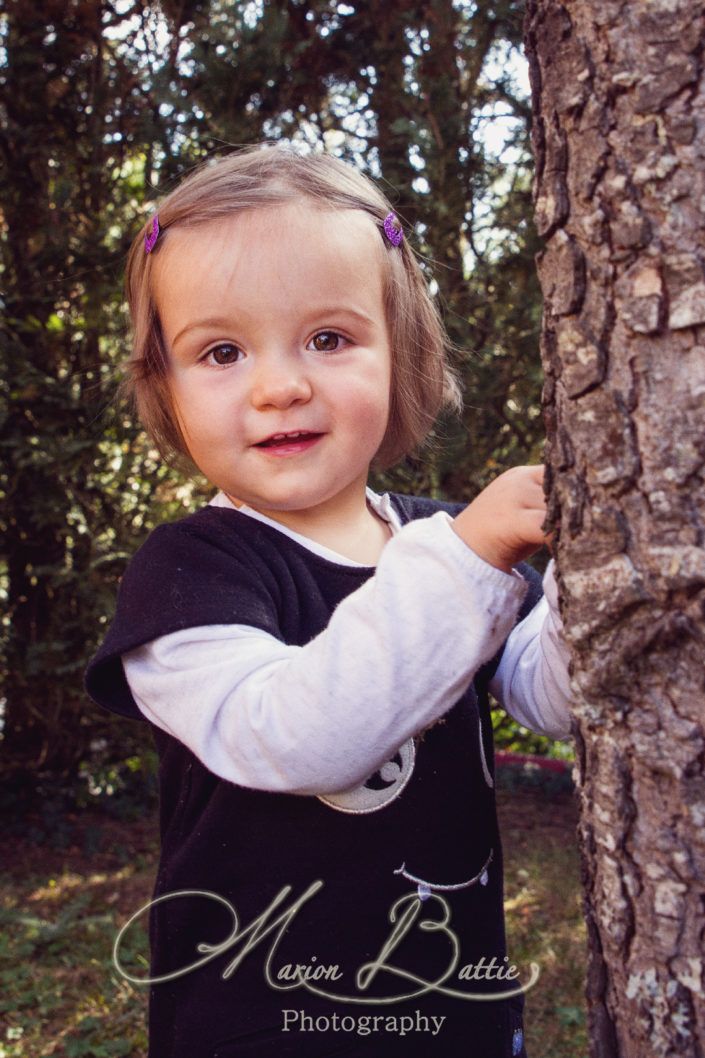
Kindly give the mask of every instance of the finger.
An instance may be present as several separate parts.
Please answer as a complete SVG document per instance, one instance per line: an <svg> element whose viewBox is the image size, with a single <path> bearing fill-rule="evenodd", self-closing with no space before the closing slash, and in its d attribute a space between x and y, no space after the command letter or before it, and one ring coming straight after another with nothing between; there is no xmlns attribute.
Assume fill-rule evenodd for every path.
<svg viewBox="0 0 705 1058"><path fill-rule="evenodd" d="M504 472L503 476L509 477L513 476L527 483L536 483L541 484L543 480L545 469L542 464L530 465L518 465Z"/></svg>
<svg viewBox="0 0 705 1058"><path fill-rule="evenodd" d="M518 538L528 543L532 543L539 547L545 542L546 536L543 531L543 527L545 519L545 509L535 508L523 508L518 514L516 525L517 533Z"/></svg>
<svg viewBox="0 0 705 1058"><path fill-rule="evenodd" d="M530 509L535 509L546 510L546 499L542 487L535 481L531 481L527 486L523 498L523 504Z"/></svg>
<svg viewBox="0 0 705 1058"><path fill-rule="evenodd" d="M543 465L529 466L523 469L527 472L523 482L523 489L526 499L531 498L532 504L538 501L541 504L545 503L545 498L543 485L545 470Z"/></svg>

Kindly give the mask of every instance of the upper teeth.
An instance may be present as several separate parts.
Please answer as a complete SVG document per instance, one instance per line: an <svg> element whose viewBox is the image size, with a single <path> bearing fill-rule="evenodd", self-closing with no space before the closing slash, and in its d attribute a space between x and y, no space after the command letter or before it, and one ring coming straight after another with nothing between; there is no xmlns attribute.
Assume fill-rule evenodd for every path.
<svg viewBox="0 0 705 1058"><path fill-rule="evenodd" d="M269 440L274 440L292 438L294 438L305 435L306 431L299 431L294 433L281 433L273 435Z"/></svg>

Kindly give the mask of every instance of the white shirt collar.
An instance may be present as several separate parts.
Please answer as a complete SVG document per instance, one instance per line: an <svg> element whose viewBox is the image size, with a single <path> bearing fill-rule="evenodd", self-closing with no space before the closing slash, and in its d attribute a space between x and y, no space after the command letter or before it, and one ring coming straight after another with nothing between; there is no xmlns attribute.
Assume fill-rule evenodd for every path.
<svg viewBox="0 0 705 1058"><path fill-rule="evenodd" d="M360 568L370 568L364 564L356 562L293 530L251 508L246 504L236 507L224 492L220 491L208 502L211 506L231 508L271 526L320 556L338 564ZM370 505L380 517L389 523L393 535L401 529L401 522L397 513L392 504L388 493L378 494L367 486L366 495Z"/></svg>

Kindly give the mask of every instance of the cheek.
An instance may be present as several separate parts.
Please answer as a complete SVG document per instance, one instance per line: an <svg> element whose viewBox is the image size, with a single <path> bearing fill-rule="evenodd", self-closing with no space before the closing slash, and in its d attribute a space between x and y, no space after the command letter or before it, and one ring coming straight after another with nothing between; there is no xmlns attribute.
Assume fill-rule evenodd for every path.
<svg viewBox="0 0 705 1058"><path fill-rule="evenodd" d="M175 413L185 437L189 437L194 442L200 438L207 439L215 433L222 423L224 411L223 386L199 385L197 379L177 375L172 377L170 387Z"/></svg>
<svg viewBox="0 0 705 1058"><path fill-rule="evenodd" d="M346 392L346 405L359 423L364 423L366 427L378 434L385 429L389 412L389 377L383 373L379 373L378 377L365 379L364 384L349 388Z"/></svg>

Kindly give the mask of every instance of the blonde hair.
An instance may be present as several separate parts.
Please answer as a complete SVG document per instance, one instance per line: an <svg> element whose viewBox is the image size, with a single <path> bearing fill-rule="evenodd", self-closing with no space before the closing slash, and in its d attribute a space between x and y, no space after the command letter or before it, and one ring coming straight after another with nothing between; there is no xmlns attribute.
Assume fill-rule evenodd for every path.
<svg viewBox="0 0 705 1058"><path fill-rule="evenodd" d="M128 400L165 461L186 467L194 467L177 419L169 384L169 360L151 287L152 261L175 227L200 225L222 216L305 198L321 208L363 210L380 226L392 207L378 188L354 168L327 154L301 155L288 146L278 144L246 148L210 164L203 164L157 206L161 233L151 254L145 254L144 237L152 222L134 240L127 260L126 293L132 320L132 350L117 396ZM426 440L441 409L460 411L462 404L458 375L448 362L449 342L418 262L406 238L396 249L384 239L387 248L384 278L384 304L392 354L390 408L386 432L371 468L383 471L414 451Z"/></svg>

